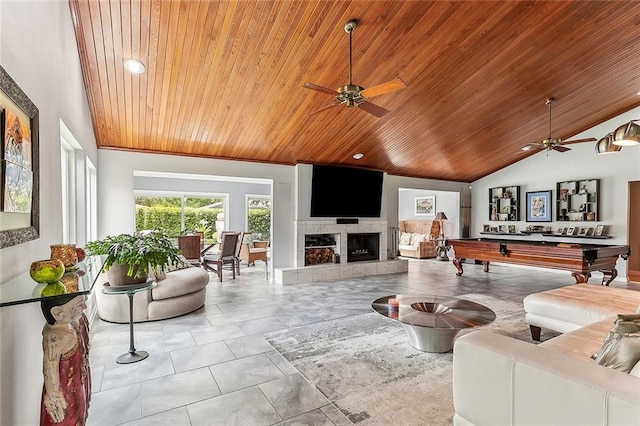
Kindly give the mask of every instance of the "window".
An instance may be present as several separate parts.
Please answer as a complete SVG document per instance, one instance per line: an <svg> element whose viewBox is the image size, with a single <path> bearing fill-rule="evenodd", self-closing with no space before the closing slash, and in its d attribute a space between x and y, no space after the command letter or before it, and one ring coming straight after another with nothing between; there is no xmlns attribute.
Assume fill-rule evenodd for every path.
<svg viewBox="0 0 640 426"><path fill-rule="evenodd" d="M212 243L217 241L216 227L224 228L224 215L220 216L222 223L217 225L219 212L224 214L226 202L226 196L217 196L174 194L145 192L136 194L135 200L136 206L136 231L156 229L164 231L170 238L176 238L186 232L203 232L204 243Z"/></svg>
<svg viewBox="0 0 640 426"><path fill-rule="evenodd" d="M87 227L86 232L86 241L93 241L97 239L97 174L96 169L92 162L87 158L86 169L87 184L86 189L86 223Z"/></svg>
<svg viewBox="0 0 640 426"><path fill-rule="evenodd" d="M271 226L271 199L269 196L247 195L247 224L246 229L254 235L254 238L261 240L270 240Z"/></svg>
<svg viewBox="0 0 640 426"><path fill-rule="evenodd" d="M77 172L77 162L83 160L82 152L82 148L65 124L60 120L60 127L61 173L61 192L62 242L67 244L72 243L76 243L77 237L77 213L76 209L78 205L77 201L78 195L84 196L82 191L77 189L80 181L77 176L83 177L83 168L80 169L80 173Z"/></svg>

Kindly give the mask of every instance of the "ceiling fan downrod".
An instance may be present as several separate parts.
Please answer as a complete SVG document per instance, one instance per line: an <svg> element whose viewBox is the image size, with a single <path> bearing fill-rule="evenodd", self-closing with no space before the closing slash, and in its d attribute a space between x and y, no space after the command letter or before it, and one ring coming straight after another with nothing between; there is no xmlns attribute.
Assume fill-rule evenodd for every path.
<svg viewBox="0 0 640 426"><path fill-rule="evenodd" d="M345 31L349 34L349 86L353 85L352 78L352 35L353 31L357 28L357 21L353 20L349 20L351 21L346 22L344 26Z"/></svg>
<svg viewBox="0 0 640 426"><path fill-rule="evenodd" d="M546 99L546 103L548 106L548 112L549 120L548 118L549 126L549 135L548 139L551 140L552 138L551 118L551 107L552 103L556 100L553 98L548 98Z"/></svg>

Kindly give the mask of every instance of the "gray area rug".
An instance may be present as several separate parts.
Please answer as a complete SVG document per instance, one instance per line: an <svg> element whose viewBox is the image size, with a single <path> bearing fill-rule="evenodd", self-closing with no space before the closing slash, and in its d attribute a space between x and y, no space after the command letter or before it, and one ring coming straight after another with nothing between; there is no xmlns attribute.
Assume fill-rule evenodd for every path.
<svg viewBox="0 0 640 426"><path fill-rule="evenodd" d="M352 422L364 425L398 424L407 425L443 425L452 424L453 411L452 387L452 352L442 354L424 353L413 348L409 343L404 329L396 322L372 312L368 314L359 315L265 334L266 340L347 416ZM492 309L497 315L496 320L484 329L532 342L524 316L524 310L522 304L479 294L467 294L458 297L475 301ZM543 341L555 334L542 334ZM458 336L471 332L464 330Z"/></svg>

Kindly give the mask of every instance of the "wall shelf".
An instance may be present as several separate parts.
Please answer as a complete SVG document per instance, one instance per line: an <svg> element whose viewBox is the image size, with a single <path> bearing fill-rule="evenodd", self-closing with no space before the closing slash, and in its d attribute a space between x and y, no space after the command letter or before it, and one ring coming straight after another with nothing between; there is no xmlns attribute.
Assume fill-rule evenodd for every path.
<svg viewBox="0 0 640 426"><path fill-rule="evenodd" d="M527 236L531 235L529 233L519 232L512 233L504 232L480 232L480 234L487 235L502 235L521 236Z"/></svg>
<svg viewBox="0 0 640 426"><path fill-rule="evenodd" d="M581 180L576 180L560 182L556 183L556 221L582 221L593 222L599 220L599 179L585 179Z"/></svg>
<svg viewBox="0 0 640 426"><path fill-rule="evenodd" d="M520 199L520 186L507 186L505 187L497 187L489 189L489 220L494 221L518 221L520 217L519 201Z"/></svg>
<svg viewBox="0 0 640 426"><path fill-rule="evenodd" d="M572 238L593 239L609 239L614 237L612 236L597 236L591 235L587 236L583 235L572 235L560 234L546 233L541 235L548 237L557 237Z"/></svg>

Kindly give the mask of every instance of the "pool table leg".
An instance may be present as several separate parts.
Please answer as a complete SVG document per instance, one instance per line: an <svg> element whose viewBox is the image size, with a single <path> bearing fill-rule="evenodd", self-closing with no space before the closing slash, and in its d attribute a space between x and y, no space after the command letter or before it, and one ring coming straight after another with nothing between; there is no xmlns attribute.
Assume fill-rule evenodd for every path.
<svg viewBox="0 0 640 426"><path fill-rule="evenodd" d="M612 268L611 270L600 270L603 274L602 285L607 286L616 278L618 274L616 268Z"/></svg>
<svg viewBox="0 0 640 426"><path fill-rule="evenodd" d="M572 275L576 281L576 284L581 283L587 283L590 276L590 273L585 274L576 272L572 272Z"/></svg>
<svg viewBox="0 0 640 426"><path fill-rule="evenodd" d="M482 262L483 266L483 272L489 272L489 261L484 261Z"/></svg>
<svg viewBox="0 0 640 426"><path fill-rule="evenodd" d="M462 276L463 272L462 263L462 259L455 257L454 257L452 261L453 264L457 270L456 275L457 276Z"/></svg>

